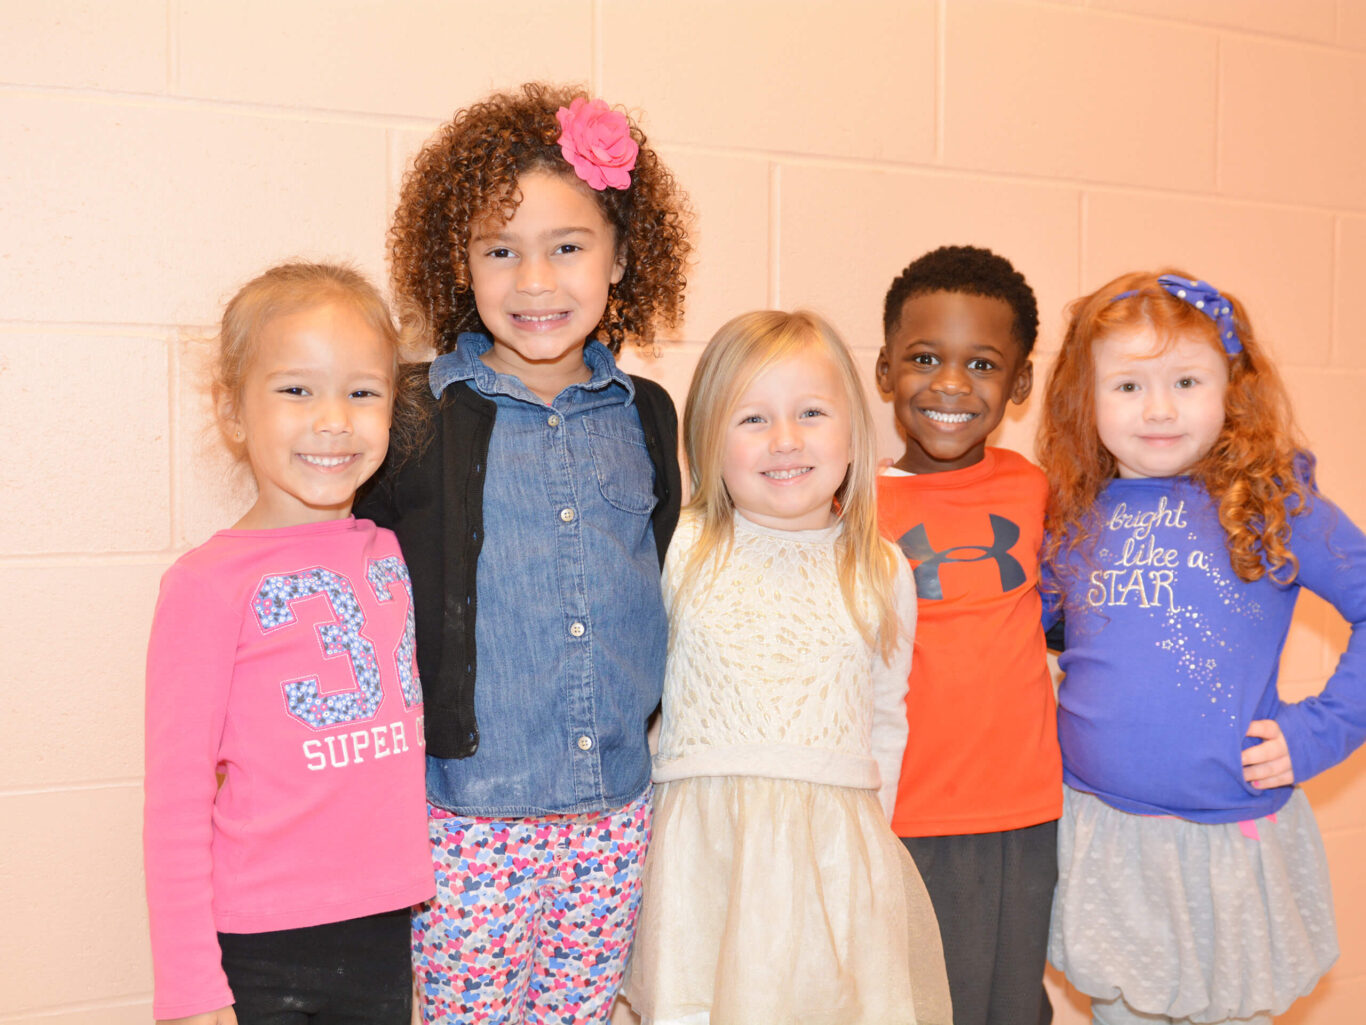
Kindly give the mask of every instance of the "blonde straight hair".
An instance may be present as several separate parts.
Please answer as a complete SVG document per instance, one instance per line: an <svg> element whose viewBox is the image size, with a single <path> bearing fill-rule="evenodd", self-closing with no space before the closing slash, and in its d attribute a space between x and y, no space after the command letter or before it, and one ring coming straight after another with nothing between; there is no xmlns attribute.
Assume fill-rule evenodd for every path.
<svg viewBox="0 0 1366 1025"><path fill-rule="evenodd" d="M713 575L727 557L733 542L734 506L721 475L726 436L738 402L758 376L776 364L812 349L825 354L836 368L848 399L851 416L851 465L834 497L842 530L836 548L838 576L845 606L864 640L887 660L899 642L899 623L894 606L895 554L879 533L876 508L876 451L873 425L865 394L848 349L827 322L811 312L756 311L735 317L720 328L705 350L692 379L684 416L684 438L693 494L687 508L701 519L700 535L683 573L686 588L710 567Z"/></svg>

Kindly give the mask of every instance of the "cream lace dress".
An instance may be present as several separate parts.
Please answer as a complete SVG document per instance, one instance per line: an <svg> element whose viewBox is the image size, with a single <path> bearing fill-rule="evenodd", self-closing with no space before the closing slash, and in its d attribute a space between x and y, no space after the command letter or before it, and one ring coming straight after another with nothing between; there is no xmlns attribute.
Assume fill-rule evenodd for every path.
<svg viewBox="0 0 1366 1025"><path fill-rule="evenodd" d="M840 528L795 532L764 528L736 515L733 550L714 577L707 568L680 596L681 573L698 535L697 521L686 513L672 541L664 572L664 593L671 624L659 752L654 761L655 799L653 837L645 865L644 897L624 995L648 1022L726 1025L889 1025L950 1022L949 996L936 918L915 866L888 824L907 732L904 702L915 610L913 577L899 556L896 602L905 637L890 666L864 642L843 604L834 551Z"/></svg>

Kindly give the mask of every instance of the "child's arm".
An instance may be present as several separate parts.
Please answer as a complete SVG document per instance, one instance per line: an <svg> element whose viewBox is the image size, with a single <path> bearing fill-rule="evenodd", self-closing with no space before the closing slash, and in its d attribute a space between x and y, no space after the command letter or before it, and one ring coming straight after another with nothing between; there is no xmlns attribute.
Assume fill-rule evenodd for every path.
<svg viewBox="0 0 1366 1025"><path fill-rule="evenodd" d="M1328 600L1351 625L1351 636L1336 668L1320 694L1296 703L1280 705L1273 718L1283 739L1275 738L1262 719L1253 723L1248 735L1269 737L1245 752L1244 765L1270 765L1275 768L1260 786L1284 785L1292 780L1305 781L1344 759L1366 739L1366 536L1338 507L1320 495L1313 495L1309 511L1292 519L1292 548L1299 562L1298 583ZM1282 742L1286 746L1285 764L1278 752Z"/></svg>
<svg viewBox="0 0 1366 1025"><path fill-rule="evenodd" d="M1041 624L1045 632L1049 650L1063 651L1064 639L1062 635L1063 623L1063 597L1059 592L1055 577L1047 562L1040 565L1039 592L1041 603Z"/></svg>
<svg viewBox="0 0 1366 1025"><path fill-rule="evenodd" d="M879 800L889 820L894 809L902 762L909 730L905 702L912 655L916 609L914 578L905 558L898 551L896 559L895 609L902 636L890 662L884 662L879 653L873 657L873 711L871 735L872 754L878 765L881 781Z"/></svg>
<svg viewBox="0 0 1366 1025"><path fill-rule="evenodd" d="M238 1025L234 1010L231 1006L217 1010L192 1016L170 1019L157 1019L157 1025Z"/></svg>
<svg viewBox="0 0 1366 1025"><path fill-rule="evenodd" d="M155 981L154 1012L161 1020L212 1009L208 1021L236 1021L229 1006L234 1001L223 971L212 909L212 813L217 790L218 745L222 733L240 619L225 607L210 579L174 565L164 577L149 644L146 687L144 853Z"/></svg>

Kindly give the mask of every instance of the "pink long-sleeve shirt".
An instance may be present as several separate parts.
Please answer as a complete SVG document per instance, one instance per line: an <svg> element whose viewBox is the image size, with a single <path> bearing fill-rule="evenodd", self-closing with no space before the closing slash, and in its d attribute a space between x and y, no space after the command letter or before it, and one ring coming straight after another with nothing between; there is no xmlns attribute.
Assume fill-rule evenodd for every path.
<svg viewBox="0 0 1366 1025"><path fill-rule="evenodd" d="M210 1011L234 1002L220 960L217 932L255 933L335 922L416 904L435 892L425 819L422 699L413 652L413 614L408 574L392 532L349 518L272 530L224 530L177 561L164 575L149 646L147 670L144 849L155 978L154 1015L166 1019Z"/></svg>

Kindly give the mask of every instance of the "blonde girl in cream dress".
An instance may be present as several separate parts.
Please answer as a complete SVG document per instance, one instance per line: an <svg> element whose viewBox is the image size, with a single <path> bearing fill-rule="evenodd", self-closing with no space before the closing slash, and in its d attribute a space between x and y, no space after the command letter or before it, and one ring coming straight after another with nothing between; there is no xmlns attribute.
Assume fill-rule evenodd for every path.
<svg viewBox="0 0 1366 1025"><path fill-rule="evenodd" d="M830 327L812 314L765 311L739 316L721 328L706 350L693 379L685 415L685 442L694 493L670 545L663 582L670 632L659 751L654 761L654 833L645 868L644 897L625 994L646 1022L727 1025L939 1025L952 1019L936 918L914 864L888 826L907 732L904 705L915 613L914 584L905 559L877 533L874 492L875 458L872 422L849 353Z"/></svg>

